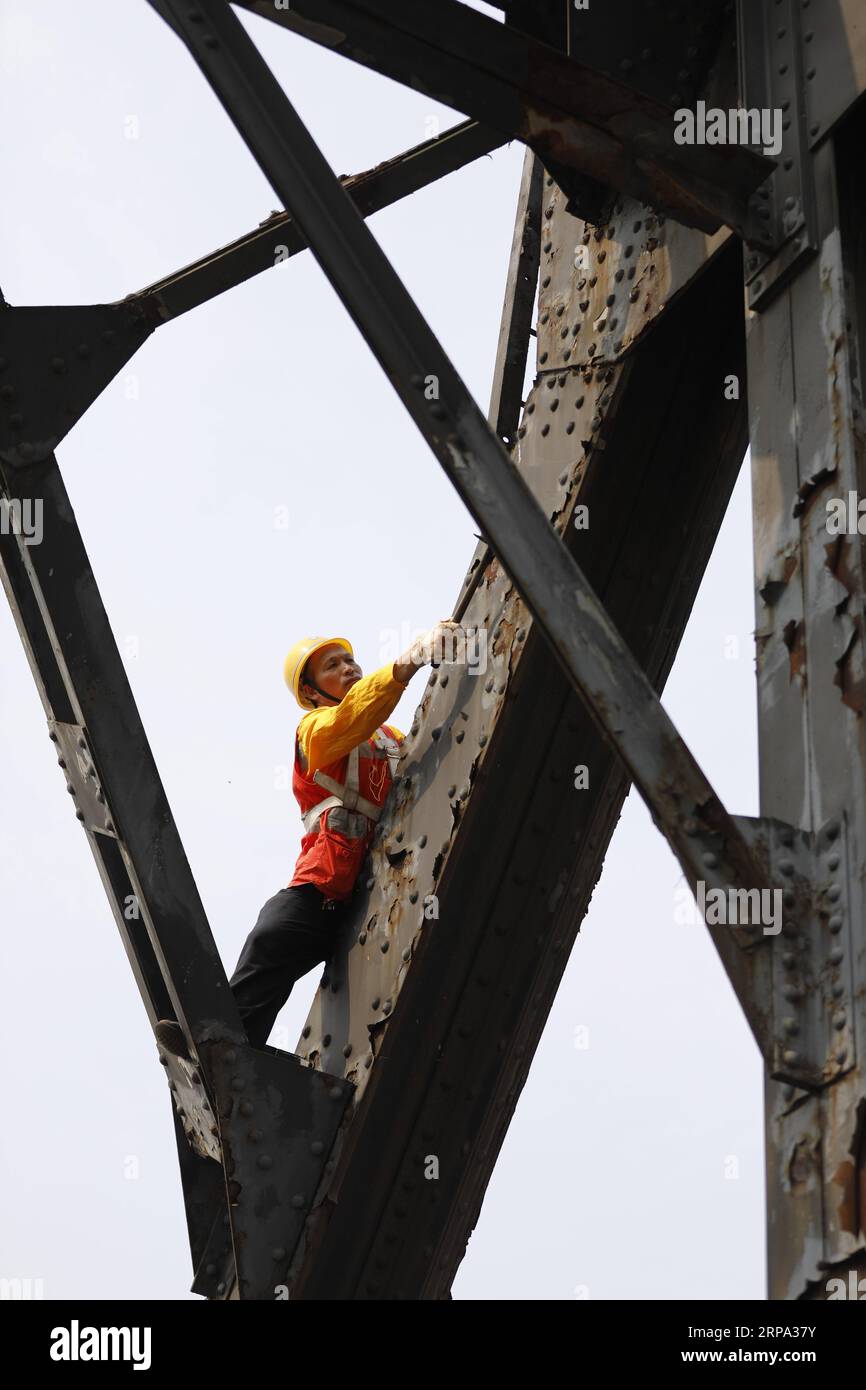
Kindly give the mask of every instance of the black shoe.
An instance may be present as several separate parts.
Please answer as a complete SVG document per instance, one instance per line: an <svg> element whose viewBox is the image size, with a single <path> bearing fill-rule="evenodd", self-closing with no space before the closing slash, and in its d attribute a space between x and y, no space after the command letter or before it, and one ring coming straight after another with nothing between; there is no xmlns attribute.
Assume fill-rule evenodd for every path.
<svg viewBox="0 0 866 1390"><path fill-rule="evenodd" d="M191 1057L183 1030L175 1020L159 1020L154 1027L154 1033L157 1043L168 1052L178 1057L191 1061Z"/></svg>

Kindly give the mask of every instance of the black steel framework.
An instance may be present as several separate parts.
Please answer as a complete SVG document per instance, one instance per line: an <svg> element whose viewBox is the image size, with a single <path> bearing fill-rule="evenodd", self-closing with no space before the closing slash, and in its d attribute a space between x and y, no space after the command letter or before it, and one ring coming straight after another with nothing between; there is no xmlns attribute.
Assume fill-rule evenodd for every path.
<svg viewBox="0 0 866 1390"><path fill-rule="evenodd" d="M75 806L84 826L149 1017L177 1016L196 1060L161 1057L169 1076L197 1293L216 1298L328 1297L446 1297L630 780L636 784L692 885L728 893L779 892L785 920L777 936L753 921L707 926L766 1063L771 1294L824 1298L831 1275L866 1262L864 1030L866 807L863 791L863 560L859 538L828 543L823 507L834 487L857 491L864 463L861 365L866 334L862 193L855 173L866 81L866 34L848 0L816 0L816 24L792 1L718 4L670 22L661 54L648 41L646 8L629 0L589 13L564 2L507 4L502 25L454 0L296 0L287 10L250 0L243 7L466 111L472 119L363 175L336 178L226 0L150 0L197 63L285 207L252 233L116 304L57 309L0 307L0 488L7 508L43 501L44 544L29 548L13 530L0 532L0 569ZM251 1049L243 1032L53 455L66 433L155 327L274 264L275 237L288 255L310 248L478 526L482 537L454 611L490 633L492 674L484 686L458 670L434 671L371 857L368 891L294 1054ZM528 145L487 421L364 223L364 217L515 137ZM735 817L721 804L658 699L748 440L745 388L747 346L755 500L762 816ZM700 100L778 112L784 134L778 162L740 145L678 145L671 107ZM592 768L592 790L577 806L565 790L573 754ZM539 266L536 383L520 402ZM539 672L552 696L528 738L525 710ZM536 935L512 931L540 896L549 921ZM482 812L492 803L514 808L494 843ZM443 1168L434 1201L420 1174L431 1149ZM582 534L569 525L579 505L609 524ZM438 904L435 926L418 902Z"/></svg>

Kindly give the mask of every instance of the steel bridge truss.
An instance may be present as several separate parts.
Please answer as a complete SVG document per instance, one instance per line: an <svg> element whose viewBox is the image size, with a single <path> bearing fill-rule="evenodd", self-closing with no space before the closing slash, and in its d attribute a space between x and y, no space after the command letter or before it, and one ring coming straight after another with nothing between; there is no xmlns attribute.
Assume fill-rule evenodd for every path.
<svg viewBox="0 0 866 1390"><path fill-rule="evenodd" d="M857 494L864 468L863 359L866 336L866 195L857 175L866 81L866 23L849 0L753 0L682 7L624 0L581 8L562 0L505 3L503 24L454 0L242 0L243 8L451 105L470 119L368 172L338 180L226 0L150 0L203 73L285 208L233 243L117 303L66 308L0 306L0 498L6 522L41 502L44 540L31 547L15 523L0 528L0 569L76 813L87 835L150 1020L177 1017L196 1060L161 1056L168 1076L197 1293L226 1298L446 1298L630 783L635 784L701 900L783 903L779 925L746 916L706 924L765 1062L771 1297L825 1297L829 1278L866 1267L866 1009L863 549L860 532L829 533L827 500ZM489 636L487 679L455 663L432 672L370 858L366 891L316 997L295 1055L248 1045L137 710L55 458L58 444L156 327L275 264L275 245L314 255L482 533L455 611ZM366 225L365 217L515 138L527 145L490 407L483 415ZM659 700L749 439L753 474L761 816L735 816L722 805ZM782 142L772 156L736 143L678 143L675 111L777 112ZM528 345L535 333L538 369L527 401L521 400ZM588 786L576 792L573 765L588 769Z"/></svg>

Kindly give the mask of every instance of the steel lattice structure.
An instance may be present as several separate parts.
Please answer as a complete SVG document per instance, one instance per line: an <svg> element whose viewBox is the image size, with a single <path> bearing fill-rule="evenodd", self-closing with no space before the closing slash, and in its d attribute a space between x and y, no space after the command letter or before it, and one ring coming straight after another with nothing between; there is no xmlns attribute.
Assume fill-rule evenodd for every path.
<svg viewBox="0 0 866 1390"><path fill-rule="evenodd" d="M864 555L860 531L830 532L827 502L859 493L866 464L863 362L866 355L866 195L859 173L866 80L866 21L856 0L707 0L699 7L632 1L512 0L499 22L454 0L242 0L244 8L453 106L469 120L369 172L338 181L226 0L150 0L208 80L286 209L246 236L119 303L64 308L0 306L0 487L7 517L37 498L44 504L44 543L28 549L13 526L0 532L2 576L64 770L150 1019L176 1015L199 1060L166 1059L197 1293L213 1298L269 1299L282 1283L294 1298L446 1298L630 783L635 783L697 894L781 893L785 917L777 935L748 920L707 925L765 1061L770 1296L824 1298L830 1277L866 1267L866 874ZM459 666L431 675L370 859L366 891L293 1055L248 1044L119 657L54 454L59 442L159 325L275 264L275 243L314 255L483 534L454 611L490 634L488 681L472 681ZM489 415L484 417L365 224L364 217L516 137L527 146ZM659 700L748 442L752 446L761 816L746 819L723 807ZM679 143L675 112L778 112L782 146L772 157L737 141ZM575 799L562 772L576 760L591 767L590 789ZM520 400L531 332L537 336L535 384ZM529 902L544 904L544 925L525 931ZM440 1181L423 1182L425 1156L438 1156ZM574 527L577 507L591 509L593 528ZM484 809L502 808L494 837Z"/></svg>

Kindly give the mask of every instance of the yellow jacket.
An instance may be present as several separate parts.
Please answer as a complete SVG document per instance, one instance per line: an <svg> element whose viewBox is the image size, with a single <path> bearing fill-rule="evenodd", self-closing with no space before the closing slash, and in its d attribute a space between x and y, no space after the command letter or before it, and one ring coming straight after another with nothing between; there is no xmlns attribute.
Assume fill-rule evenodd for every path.
<svg viewBox="0 0 866 1390"><path fill-rule="evenodd" d="M338 705L311 710L304 715L298 726L298 737L304 770L310 775L347 755L354 747L370 738L387 719L407 687L394 677L392 662L359 680L349 688ZM402 743L405 735L390 723L390 728Z"/></svg>

